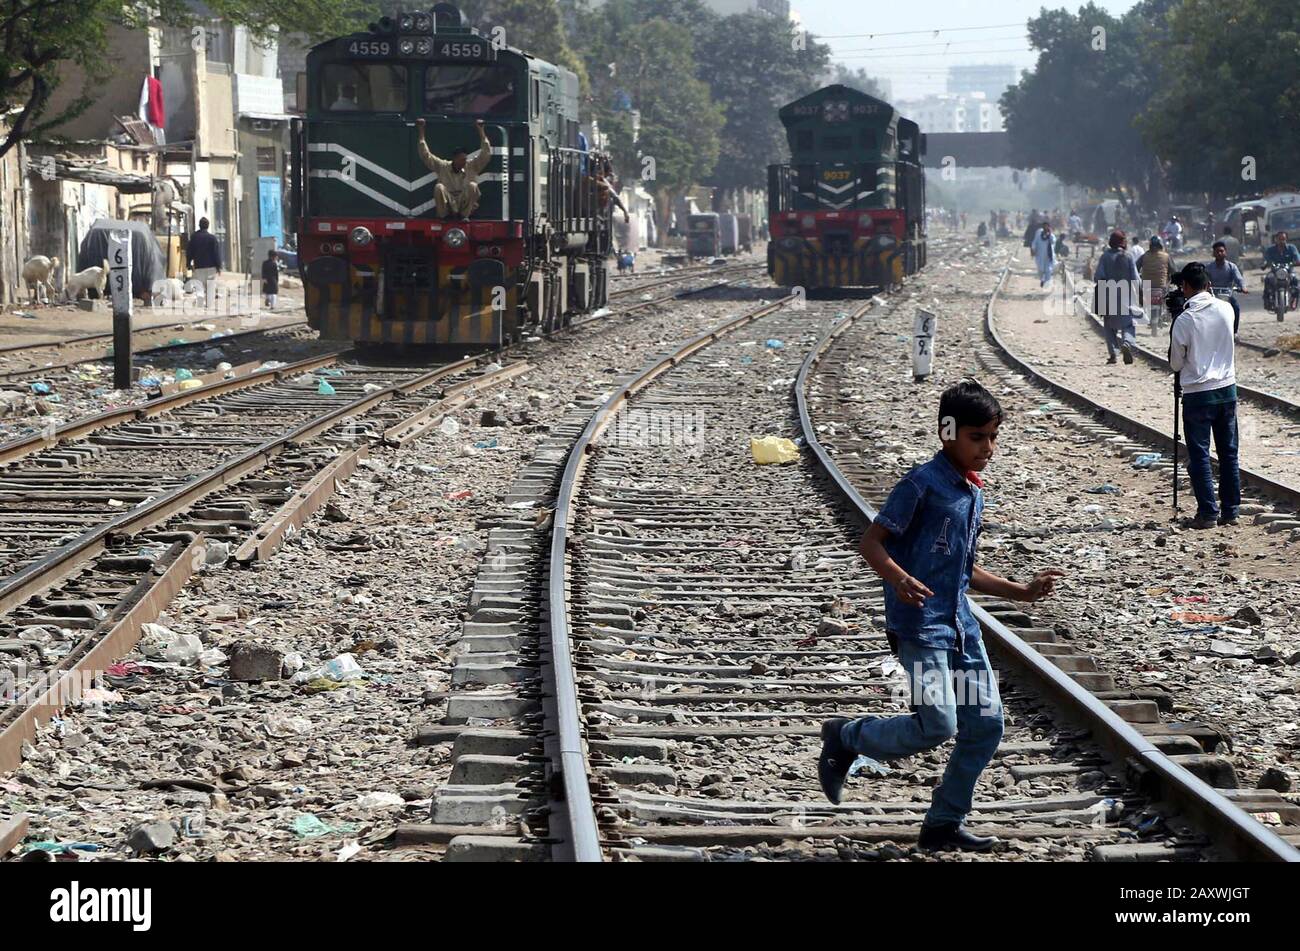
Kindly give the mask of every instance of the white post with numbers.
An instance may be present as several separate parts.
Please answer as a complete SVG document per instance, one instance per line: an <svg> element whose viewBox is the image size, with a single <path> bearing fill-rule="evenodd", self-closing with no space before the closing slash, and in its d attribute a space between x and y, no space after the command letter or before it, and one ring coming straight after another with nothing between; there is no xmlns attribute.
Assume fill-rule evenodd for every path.
<svg viewBox="0 0 1300 951"><path fill-rule="evenodd" d="M131 231L117 228L109 233L108 255L109 267L109 290L113 313L114 367L114 387L119 390L129 388L131 384L132 356L132 272Z"/></svg>
<svg viewBox="0 0 1300 951"><path fill-rule="evenodd" d="M927 310L918 310L914 323L912 354L914 380L922 380L931 375L934 343L937 327L937 316Z"/></svg>

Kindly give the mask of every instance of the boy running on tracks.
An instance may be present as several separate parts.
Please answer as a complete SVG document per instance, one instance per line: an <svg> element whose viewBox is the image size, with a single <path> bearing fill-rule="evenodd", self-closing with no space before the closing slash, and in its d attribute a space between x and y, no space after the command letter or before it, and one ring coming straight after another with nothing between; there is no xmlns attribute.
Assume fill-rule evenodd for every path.
<svg viewBox="0 0 1300 951"><path fill-rule="evenodd" d="M833 718L822 723L819 781L830 802L839 803L849 767L858 754L885 761L933 749L955 736L956 743L921 830L918 844L924 849L991 850L997 839L973 835L963 825L978 777L993 756L1003 733L1003 716L996 682L966 592L968 588L997 597L1033 602L1051 593L1060 570L1041 571L1027 585L1007 580L974 565L983 505L982 483L978 474L992 458L1003 413L998 401L978 383L965 380L942 393L938 412L941 449L931 461L913 469L897 484L862 540L860 552L884 581L887 636L908 677L912 693L912 714L887 717Z"/></svg>

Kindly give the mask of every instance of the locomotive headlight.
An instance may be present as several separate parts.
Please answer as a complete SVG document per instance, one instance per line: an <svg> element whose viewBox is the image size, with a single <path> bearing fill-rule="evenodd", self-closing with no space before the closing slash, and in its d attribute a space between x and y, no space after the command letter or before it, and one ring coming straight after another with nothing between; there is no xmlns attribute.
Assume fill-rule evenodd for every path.
<svg viewBox="0 0 1300 951"><path fill-rule="evenodd" d="M420 55L428 55L431 51L431 41L427 39L418 40L416 47L417 51Z"/></svg>
<svg viewBox="0 0 1300 951"><path fill-rule="evenodd" d="M416 32L429 32L431 28L431 21L428 15L421 14L414 17L414 28Z"/></svg>
<svg viewBox="0 0 1300 951"><path fill-rule="evenodd" d="M402 40L399 45L400 51L403 54L409 55L413 53L415 48L413 40Z"/></svg>
<svg viewBox="0 0 1300 951"><path fill-rule="evenodd" d="M444 241L448 247L455 249L464 246L467 240L467 235L462 229L454 228L446 232L444 236Z"/></svg>
<svg viewBox="0 0 1300 951"><path fill-rule="evenodd" d="M870 215L864 215L866 214L860 216L859 221L859 227L866 230L872 226L872 219Z"/></svg>
<svg viewBox="0 0 1300 951"><path fill-rule="evenodd" d="M403 32L407 32L413 29L413 18L409 15L402 15L399 19L399 29Z"/></svg>
<svg viewBox="0 0 1300 951"><path fill-rule="evenodd" d="M330 242L321 242L320 249L323 254L330 254L332 246L331 246Z"/></svg>
<svg viewBox="0 0 1300 951"><path fill-rule="evenodd" d="M363 226L358 226L350 231L350 238L353 244L360 246L367 246L372 242L373 236L369 229Z"/></svg>
<svg viewBox="0 0 1300 951"><path fill-rule="evenodd" d="M343 254L345 251L345 246L342 242L337 242L332 245L332 250L334 254Z"/></svg>
<svg viewBox="0 0 1300 951"><path fill-rule="evenodd" d="M803 229L810 230L816 228L816 220L814 216L808 215L803 217L801 224Z"/></svg>

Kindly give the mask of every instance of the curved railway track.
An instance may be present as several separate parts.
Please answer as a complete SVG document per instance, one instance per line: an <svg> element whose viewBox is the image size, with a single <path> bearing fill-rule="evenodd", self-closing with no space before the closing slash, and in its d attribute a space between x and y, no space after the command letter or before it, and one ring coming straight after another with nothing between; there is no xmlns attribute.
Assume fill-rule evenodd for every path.
<svg viewBox="0 0 1300 951"><path fill-rule="evenodd" d="M348 353L335 353L178 393L143 407L130 407L71 423L56 432L0 447L8 466L0 475L0 646L24 664L15 688L19 700L0 715L0 771L17 765L21 743L59 707L69 688L125 652L189 576L208 560L263 558L323 503L376 441L398 446L420 435L485 388L503 384L529 369L525 362L479 369L492 355L473 357L431 369L367 366ZM641 301L605 315L604 320L627 316L681 294ZM690 296L736 283L728 280L684 293Z"/></svg>
<svg viewBox="0 0 1300 951"><path fill-rule="evenodd" d="M430 825L399 828L398 842L444 842L448 859L680 859L897 857L916 831L937 760L927 755L910 772L869 780L873 799L833 807L820 800L813 773L819 722L834 711L888 708L893 670L883 636L878 585L855 553L856 537L893 479L859 460L847 467L820 443L803 392L816 363L852 321L835 322L830 307L793 317L778 301L687 342L594 405L577 406L510 498L532 517L506 517L495 527L473 597L444 722L422 731L420 743L453 742L452 780L436 794ZM1296 808L1273 794L1220 793L1193 774L1216 775L1225 765L1195 740L1197 726L1151 723L1155 702L1115 691L1107 676L1008 604L984 603L979 618L1018 675L1003 701L1011 715L998 762L1018 795L981 796L971 823L1009 838L1009 854L1120 860L1235 856L1294 860L1295 849L1244 811L1285 816L1285 834L1296 837ZM756 468L747 458L746 433L801 431L814 455L793 466ZM696 448L645 443L645 425L681 425L681 413L702 412L706 437ZM803 362L755 366L764 340L774 338ZM1164 838L1138 843L1134 830L1154 823L1159 816ZM1176 802L1179 816L1160 817L1158 798Z"/></svg>

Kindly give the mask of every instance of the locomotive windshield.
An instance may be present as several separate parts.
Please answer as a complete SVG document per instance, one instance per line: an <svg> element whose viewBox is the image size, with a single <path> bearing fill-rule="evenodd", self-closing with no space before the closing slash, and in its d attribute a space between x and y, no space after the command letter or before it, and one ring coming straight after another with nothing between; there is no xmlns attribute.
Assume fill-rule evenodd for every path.
<svg viewBox="0 0 1300 951"><path fill-rule="evenodd" d="M517 112L515 70L507 65L444 64L427 66L425 75L423 112L428 113L501 116L512 116Z"/></svg>
<svg viewBox="0 0 1300 951"><path fill-rule="evenodd" d="M319 101L321 109L332 112L352 111L357 112L406 112L408 92L406 66L377 63L329 63L322 68L319 89Z"/></svg>

